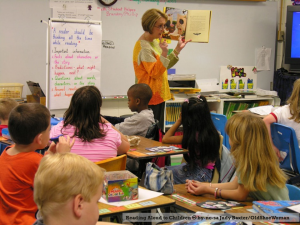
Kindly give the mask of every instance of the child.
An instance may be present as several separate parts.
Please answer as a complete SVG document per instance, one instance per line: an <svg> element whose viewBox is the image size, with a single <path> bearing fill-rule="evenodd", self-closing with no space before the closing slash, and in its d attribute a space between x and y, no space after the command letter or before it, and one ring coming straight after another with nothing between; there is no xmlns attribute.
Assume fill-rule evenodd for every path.
<svg viewBox="0 0 300 225"><path fill-rule="evenodd" d="M38 206L40 218L33 225L49 225L70 224L75 225L79 224L90 225L94 225L98 222L99 214L98 201L102 195L103 171L100 167L84 157L71 153L67 153L63 154L56 154L47 156L42 159L34 180L34 200Z"/></svg>
<svg viewBox="0 0 300 225"><path fill-rule="evenodd" d="M148 104L152 96L152 90L147 84L142 83L138 84L135 84L130 87L127 93L128 99L128 105L129 109L133 112L138 112L130 117L125 119L123 122L115 124L116 128L125 135L134 135L145 136L149 127L155 122L153 113L151 109L148 109ZM110 122L115 117L104 117Z"/></svg>
<svg viewBox="0 0 300 225"><path fill-rule="evenodd" d="M173 171L174 184L185 184L186 178L199 181L211 181L215 162L219 158L220 140L220 136L213 123L207 102L205 97L199 96L196 98L190 98L185 100L182 105L181 114L180 118L175 123L167 132L163 138L162 143L182 144L182 147L189 150L189 155L185 154L184 157L187 163L183 163L177 166L168 166L167 168ZM181 124L183 128L183 135L179 136L173 136Z"/></svg>
<svg viewBox="0 0 300 225"><path fill-rule="evenodd" d="M126 137L103 118L100 113L100 108L102 105L102 98L99 90L94 86L85 86L76 90L71 100L69 108L66 111L63 116L64 120L59 123L51 129L50 137L55 137L62 134L75 137L75 143L71 151L72 152L83 156L94 162L100 161L105 159L114 157L118 155L124 154L129 150L130 146Z"/></svg>
<svg viewBox="0 0 300 225"><path fill-rule="evenodd" d="M286 177L279 167L278 160L271 144L267 129L261 118L250 113L237 113L228 120L225 129L229 136L229 140L231 147L231 153L235 161L235 165L237 170L237 175L232 182L226 183L216 183L212 184L204 183L188 180L186 182L186 187L188 192L198 195L207 194L214 194L216 198L221 198L239 201L245 201L248 196L256 200L289 200L288 191L285 184L286 182Z"/></svg>
<svg viewBox="0 0 300 225"><path fill-rule="evenodd" d="M275 150L280 162L284 159L280 156L280 152L276 146L272 142L270 126L273 123L280 123L287 126L292 127L295 131L298 141L299 146L300 144L300 79L297 79L294 83L292 93L290 97L287 101L288 105L283 106L277 109L263 119L267 127L273 148Z"/></svg>
<svg viewBox="0 0 300 225"><path fill-rule="evenodd" d="M8 121L9 115L12 109L18 105L18 102L13 99L7 98L2 98L4 99L0 99L0 136L2 136L2 129L8 127Z"/></svg>
<svg viewBox="0 0 300 225"><path fill-rule="evenodd" d="M35 220L35 214L37 210L37 207L33 200L33 184L34 176L38 168L42 155L34 151L38 149L43 149L48 145L50 129L50 111L44 106L37 103L27 103L15 107L11 112L9 118L9 132L11 137L15 144L13 147L8 147L5 149L0 157L0 163L1 167L0 174L0 197L1 201L0 208L0 224L10 225L13 224L32 225ZM61 137L58 144L51 143L49 150L55 152L63 152L70 151L73 143L70 143L70 138L66 139Z"/></svg>

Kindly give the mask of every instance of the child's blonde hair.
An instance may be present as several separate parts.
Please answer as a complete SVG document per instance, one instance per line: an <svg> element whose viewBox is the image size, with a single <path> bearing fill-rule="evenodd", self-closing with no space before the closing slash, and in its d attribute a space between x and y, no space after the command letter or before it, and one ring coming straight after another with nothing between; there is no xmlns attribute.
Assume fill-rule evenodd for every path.
<svg viewBox="0 0 300 225"><path fill-rule="evenodd" d="M18 104L18 102L16 100L8 98L2 98L4 99L0 99L0 119L4 120L8 120L10 112L11 112L13 108L15 108Z"/></svg>
<svg viewBox="0 0 300 225"><path fill-rule="evenodd" d="M87 159L79 155L71 153L65 153L63 154L59 154L47 155L42 159L34 179L34 200L37 205L40 212L44 219L49 215L55 215L59 213L62 206L69 200L76 195L81 194L84 200L89 202L93 196L95 196L101 184L102 186L104 174L102 169L94 163Z"/></svg>
<svg viewBox="0 0 300 225"><path fill-rule="evenodd" d="M298 79L294 82L293 86L293 90L291 95L287 101L288 104L290 104L289 109L290 107L290 112L292 116L288 119L292 120L296 121L294 122L300 123L300 79Z"/></svg>
<svg viewBox="0 0 300 225"><path fill-rule="evenodd" d="M251 192L259 190L262 191L267 191L266 187L267 183L283 188L286 182L286 177L279 167L278 159L272 147L267 128L261 118L250 113L237 113L228 120L225 128L226 132L229 136L231 147L231 153L235 160L235 164L242 183L247 190Z"/></svg>

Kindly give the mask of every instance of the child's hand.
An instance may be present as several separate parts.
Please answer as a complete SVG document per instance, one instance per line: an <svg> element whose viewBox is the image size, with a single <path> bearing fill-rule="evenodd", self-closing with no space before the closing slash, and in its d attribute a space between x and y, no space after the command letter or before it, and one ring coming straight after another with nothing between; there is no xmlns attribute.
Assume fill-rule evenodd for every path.
<svg viewBox="0 0 300 225"><path fill-rule="evenodd" d="M207 190L207 186L202 184L200 183L202 182L197 182L193 181L191 182L190 182L187 188L187 191L190 193L197 195L201 195L207 193L206 188Z"/></svg>
<svg viewBox="0 0 300 225"><path fill-rule="evenodd" d="M66 139L64 136L60 136L62 137L59 137L59 141L56 145L56 152L59 153L70 152L72 147L73 146L75 142L75 138L71 139L73 140L71 141L69 136L68 135Z"/></svg>
<svg viewBox="0 0 300 225"><path fill-rule="evenodd" d="M62 136L60 138L59 136L59 141L56 145L54 142L51 143L49 147L48 152L55 153L59 153L70 152L71 149L75 142L75 138L71 139L73 140L71 141L69 136L66 138Z"/></svg>
<svg viewBox="0 0 300 225"><path fill-rule="evenodd" d="M283 159L281 155L280 156L280 152L278 148L274 145L273 148L274 149L279 161L279 162L283 161Z"/></svg>

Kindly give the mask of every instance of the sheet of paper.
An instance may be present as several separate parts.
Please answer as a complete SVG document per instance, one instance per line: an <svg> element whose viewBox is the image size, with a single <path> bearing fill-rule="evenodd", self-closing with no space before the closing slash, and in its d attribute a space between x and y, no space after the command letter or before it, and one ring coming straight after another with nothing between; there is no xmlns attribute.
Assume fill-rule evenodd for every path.
<svg viewBox="0 0 300 225"><path fill-rule="evenodd" d="M265 105L267 106L262 106L251 108L249 110L250 112L260 115L267 115L271 113L273 108L275 108L271 105Z"/></svg>
<svg viewBox="0 0 300 225"><path fill-rule="evenodd" d="M195 87L201 89L201 92L207 92L218 91L219 89L219 81L215 78L211 79L196 79L196 84L197 86Z"/></svg>
<svg viewBox="0 0 300 225"><path fill-rule="evenodd" d="M300 204L296 205L295 205L288 207L287 208L294 211L298 213L300 213Z"/></svg>
<svg viewBox="0 0 300 225"><path fill-rule="evenodd" d="M111 205L116 206L122 206L136 203L141 201L145 201L145 200L154 198L159 196L163 194L163 193L153 191L145 189L143 189L139 188L139 199L137 200L126 201L116 202L112 202L110 203L106 201L106 200L101 197L99 201L100 202Z"/></svg>
<svg viewBox="0 0 300 225"><path fill-rule="evenodd" d="M270 70L270 62L271 52L271 48L268 48L263 47L259 48L256 48L255 51L255 64L257 71Z"/></svg>

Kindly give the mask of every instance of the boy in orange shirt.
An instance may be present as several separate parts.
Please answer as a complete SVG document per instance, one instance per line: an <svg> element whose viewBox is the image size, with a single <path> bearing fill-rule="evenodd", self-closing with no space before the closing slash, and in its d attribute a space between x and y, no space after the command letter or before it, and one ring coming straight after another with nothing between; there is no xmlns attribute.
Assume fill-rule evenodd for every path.
<svg viewBox="0 0 300 225"><path fill-rule="evenodd" d="M0 225L15 225L19 224L26 225L32 225L35 221L35 214L37 210L37 207L33 199L33 185L34 177L42 156L34 151L38 149L43 149L48 145L50 129L50 111L44 106L37 103L30 103L17 106L10 112L8 127L10 135L15 144L14 146L6 148L0 157L0 163L1 167L0 174ZM68 136L67 140L60 136L58 144L51 143L48 151L55 152L69 152L74 142L70 143L70 139Z"/></svg>

